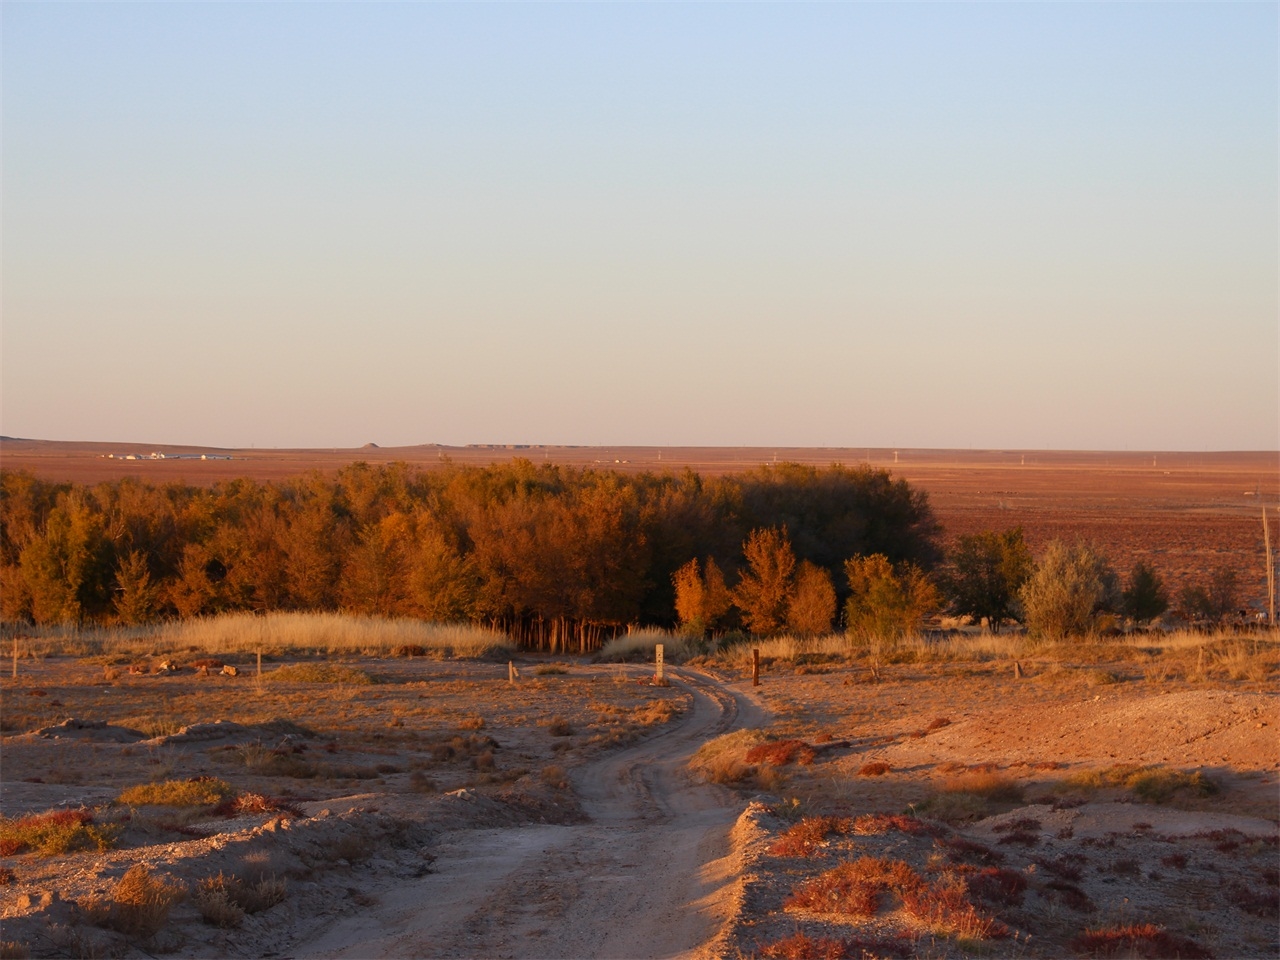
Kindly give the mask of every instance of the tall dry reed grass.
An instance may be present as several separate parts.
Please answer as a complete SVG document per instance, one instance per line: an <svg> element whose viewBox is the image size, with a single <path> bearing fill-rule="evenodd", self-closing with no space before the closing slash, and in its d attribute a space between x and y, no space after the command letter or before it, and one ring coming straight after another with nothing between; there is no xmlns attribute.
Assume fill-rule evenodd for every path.
<svg viewBox="0 0 1280 960"><path fill-rule="evenodd" d="M246 613L235 613L135 627L101 628L78 630L68 627L30 627L6 624L3 633L5 654L16 635L21 655L153 655L195 652L218 654L261 652L275 655L290 652L383 656L406 652L437 658L473 658L510 653L513 647L507 635L471 624L446 624L335 613L273 613L262 616Z"/></svg>

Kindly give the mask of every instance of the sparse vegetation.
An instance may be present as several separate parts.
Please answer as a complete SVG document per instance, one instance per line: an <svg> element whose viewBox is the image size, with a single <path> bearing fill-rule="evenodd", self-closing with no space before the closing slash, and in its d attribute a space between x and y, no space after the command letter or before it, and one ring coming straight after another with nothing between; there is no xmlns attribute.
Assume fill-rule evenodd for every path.
<svg viewBox="0 0 1280 960"><path fill-rule="evenodd" d="M82 808L77 810L59 810L18 818L0 818L0 856L7 857L29 851L33 851L43 856L54 856L85 849L105 850L113 846L119 831L119 825L110 823L96 823L94 811Z"/></svg>
<svg viewBox="0 0 1280 960"><path fill-rule="evenodd" d="M144 864L136 864L123 875L106 897L90 897L83 905L84 912L93 924L115 930L127 936L146 940L156 935L167 922L172 905L186 897L185 887L159 879Z"/></svg>
<svg viewBox="0 0 1280 960"><path fill-rule="evenodd" d="M175 780L134 786L122 791L117 802L132 806L167 806L184 807L213 806L235 796L235 790L225 781L208 777L198 777L187 780Z"/></svg>

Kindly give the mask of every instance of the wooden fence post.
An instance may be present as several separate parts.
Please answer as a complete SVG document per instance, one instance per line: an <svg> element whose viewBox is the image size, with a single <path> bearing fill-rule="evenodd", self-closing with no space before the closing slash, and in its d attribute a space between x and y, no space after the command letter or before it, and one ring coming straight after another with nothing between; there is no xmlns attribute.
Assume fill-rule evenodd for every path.
<svg viewBox="0 0 1280 960"><path fill-rule="evenodd" d="M257 678L260 682L262 674L262 655L260 649L257 652Z"/></svg>
<svg viewBox="0 0 1280 960"><path fill-rule="evenodd" d="M664 680L664 644L656 644L655 649L656 680L660 683Z"/></svg>
<svg viewBox="0 0 1280 960"><path fill-rule="evenodd" d="M760 660L758 648L753 648L752 655L752 676L753 686L759 686L759 662Z"/></svg>
<svg viewBox="0 0 1280 960"><path fill-rule="evenodd" d="M15 680L18 675L19 645L18 637L15 635L13 642L13 670L12 675Z"/></svg>

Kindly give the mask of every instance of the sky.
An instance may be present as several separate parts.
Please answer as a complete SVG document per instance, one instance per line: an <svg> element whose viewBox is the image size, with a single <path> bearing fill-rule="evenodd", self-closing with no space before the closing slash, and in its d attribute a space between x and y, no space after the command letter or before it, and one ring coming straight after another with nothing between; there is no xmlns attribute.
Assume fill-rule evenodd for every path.
<svg viewBox="0 0 1280 960"><path fill-rule="evenodd" d="M2 26L0 434L30 438L273 447L502 443L1206 450L1280 448L1277 4L316 4L3 3Z"/></svg>

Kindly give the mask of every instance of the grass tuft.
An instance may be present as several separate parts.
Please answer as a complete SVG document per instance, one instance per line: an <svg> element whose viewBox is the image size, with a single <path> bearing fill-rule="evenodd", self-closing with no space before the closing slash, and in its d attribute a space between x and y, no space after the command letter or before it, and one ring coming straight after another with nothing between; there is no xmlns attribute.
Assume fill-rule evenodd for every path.
<svg viewBox="0 0 1280 960"><path fill-rule="evenodd" d="M134 786L126 789L119 795L117 802L132 806L164 806L187 807L214 806L235 796L235 790L227 783L219 779L207 777L198 777L188 780L174 780Z"/></svg>
<svg viewBox="0 0 1280 960"><path fill-rule="evenodd" d="M1068 948L1082 956L1096 958L1182 958L1189 960L1213 957L1210 952L1190 939L1170 934L1162 927L1146 923L1087 930L1070 941Z"/></svg>
<svg viewBox="0 0 1280 960"><path fill-rule="evenodd" d="M326 663L298 663L284 665L263 675L263 682L321 683L333 684L369 685L376 682L366 671L338 664Z"/></svg>
<svg viewBox="0 0 1280 960"><path fill-rule="evenodd" d="M96 925L110 928L126 935L146 940L157 934L167 921L171 906L186 896L186 890L179 885L167 883L155 877L145 865L137 864L128 870L114 886L108 897L90 897L82 905L90 920Z"/></svg>

